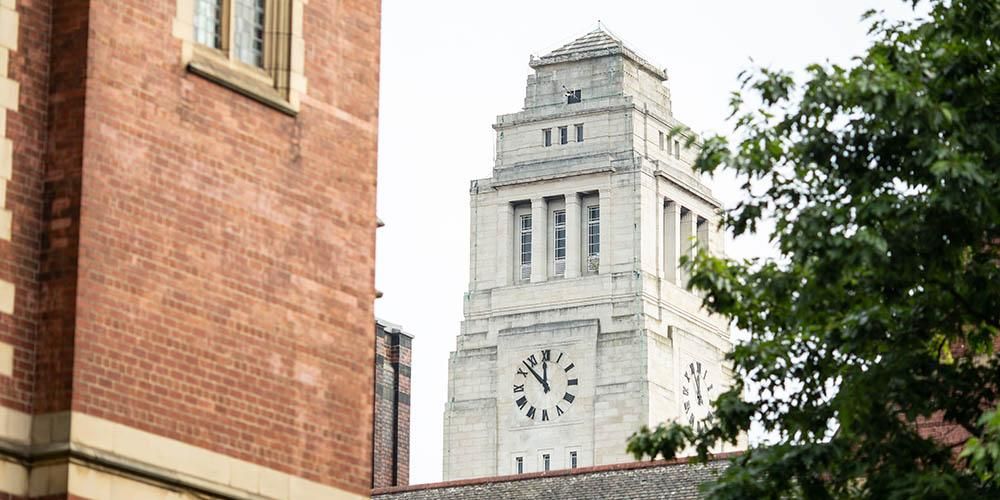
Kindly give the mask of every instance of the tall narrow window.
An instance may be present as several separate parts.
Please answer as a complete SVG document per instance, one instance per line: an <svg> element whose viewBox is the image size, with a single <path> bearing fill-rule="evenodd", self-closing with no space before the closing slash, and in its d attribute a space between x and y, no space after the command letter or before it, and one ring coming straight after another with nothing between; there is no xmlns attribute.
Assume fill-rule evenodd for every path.
<svg viewBox="0 0 1000 500"><path fill-rule="evenodd" d="M588 257L587 262L589 271L594 272L598 272L600 249L600 206L588 206L587 233L587 249Z"/></svg>
<svg viewBox="0 0 1000 500"><path fill-rule="evenodd" d="M567 144L568 142L568 127L564 126L563 127L559 127L559 138L560 144Z"/></svg>
<svg viewBox="0 0 1000 500"><path fill-rule="evenodd" d="M523 280L530 279L531 273L531 252L532 224L531 215L522 215L520 218L520 278Z"/></svg>
<svg viewBox="0 0 1000 500"><path fill-rule="evenodd" d="M233 5L235 10L234 15L234 38L235 52L238 59L247 64L259 67L264 66L263 55L265 16L264 0L235 0Z"/></svg>
<svg viewBox="0 0 1000 500"><path fill-rule="evenodd" d="M543 134L543 146L547 147L552 145L552 131L549 127L549 129L544 129L542 130Z"/></svg>
<svg viewBox="0 0 1000 500"><path fill-rule="evenodd" d="M664 150L665 144L665 136L664 132L660 131L659 132L659 148L660 150Z"/></svg>
<svg viewBox="0 0 1000 500"><path fill-rule="evenodd" d="M570 468L577 468L578 464L578 458L577 451L571 451L570 454Z"/></svg>
<svg viewBox="0 0 1000 500"><path fill-rule="evenodd" d="M196 0L195 11L195 41L200 44L213 48L222 49L222 0Z"/></svg>
<svg viewBox="0 0 1000 500"><path fill-rule="evenodd" d="M584 137L583 124L576 124L575 127L576 142L582 142L584 141Z"/></svg>
<svg viewBox="0 0 1000 500"><path fill-rule="evenodd" d="M548 454L543 454L542 459L543 457L543 470L545 471L549 471L550 469L550 455Z"/></svg>
<svg viewBox="0 0 1000 500"><path fill-rule="evenodd" d="M566 215L565 210L557 210L553 212L554 216L553 231L553 239L555 274L558 276L564 276L566 263Z"/></svg>
<svg viewBox="0 0 1000 500"><path fill-rule="evenodd" d="M515 458L515 470L516 474L521 474L524 472L523 461L523 457L520 457L520 456Z"/></svg>
<svg viewBox="0 0 1000 500"><path fill-rule="evenodd" d="M678 140L674 140L673 143L673 151L675 158L680 158L680 141Z"/></svg>

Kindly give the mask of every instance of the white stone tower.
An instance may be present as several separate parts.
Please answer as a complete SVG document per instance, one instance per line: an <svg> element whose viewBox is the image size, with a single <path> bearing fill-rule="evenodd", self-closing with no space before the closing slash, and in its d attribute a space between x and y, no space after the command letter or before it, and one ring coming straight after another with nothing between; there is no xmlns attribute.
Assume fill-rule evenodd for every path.
<svg viewBox="0 0 1000 500"><path fill-rule="evenodd" d="M444 480L623 462L631 459L624 450L627 437L642 425L677 419L695 423L708 413L708 403L731 379L721 360L731 346L726 322L701 310L699 297L687 291L678 258L697 244L722 254L723 236L717 228L719 203L690 167L696 153L669 132L680 123L672 115L666 72L643 59L608 32L598 29L540 58L531 57L524 111L497 116L494 176L471 183L471 266L464 321L449 366L449 395L444 418Z"/></svg>

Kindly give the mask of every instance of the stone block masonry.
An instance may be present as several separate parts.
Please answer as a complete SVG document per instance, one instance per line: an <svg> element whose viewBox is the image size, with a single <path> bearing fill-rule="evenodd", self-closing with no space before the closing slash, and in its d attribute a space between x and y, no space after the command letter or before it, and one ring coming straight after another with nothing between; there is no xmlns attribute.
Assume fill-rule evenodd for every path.
<svg viewBox="0 0 1000 500"><path fill-rule="evenodd" d="M0 439L0 497L150 498L171 492L228 497L299 498L362 498L370 494L374 348L371 338L373 287L380 1L294 0L306 59L291 61L309 83L296 82L297 113L283 112L188 71L174 25L181 2L133 0L0 0ZM40 449L59 450L42 463L35 460Z"/></svg>
<svg viewBox="0 0 1000 500"><path fill-rule="evenodd" d="M706 250L723 255L722 234L717 227L720 203L690 169L698 147L674 145L661 136L681 123L674 117L665 71L650 64L609 33L598 29L530 63L535 73L528 76L523 110L496 117L496 155L492 177L471 182L470 283L465 299L464 319L449 366L449 395L444 414L443 477L450 480L620 463L633 459L624 451L627 437L642 426L679 419L692 423L707 416L707 402L732 380L723 359L731 347L726 321L701 309L701 298L688 290L678 262L691 248L692 237ZM705 384L706 390L687 386L689 366ZM541 376L524 371L536 364ZM699 390L694 405L685 397Z"/></svg>

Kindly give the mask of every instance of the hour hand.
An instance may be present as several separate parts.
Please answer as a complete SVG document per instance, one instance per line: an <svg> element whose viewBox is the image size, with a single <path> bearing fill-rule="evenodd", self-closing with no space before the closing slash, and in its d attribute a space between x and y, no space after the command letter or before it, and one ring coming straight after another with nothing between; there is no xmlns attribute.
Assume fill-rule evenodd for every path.
<svg viewBox="0 0 1000 500"><path fill-rule="evenodd" d="M546 380L545 380L540 376L537 373L526 361L522 361L522 363L543 387L544 391L547 392L549 391L549 387Z"/></svg>

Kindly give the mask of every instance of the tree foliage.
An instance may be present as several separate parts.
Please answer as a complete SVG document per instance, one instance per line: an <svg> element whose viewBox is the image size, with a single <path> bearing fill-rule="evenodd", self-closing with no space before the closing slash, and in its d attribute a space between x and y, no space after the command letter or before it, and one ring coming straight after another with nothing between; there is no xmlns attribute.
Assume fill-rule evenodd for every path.
<svg viewBox="0 0 1000 500"><path fill-rule="evenodd" d="M1000 357L995 351L1000 323L1000 2L993 0L930 1L928 18L909 22L891 22L869 12L873 45L847 67L829 64L810 66L801 85L787 72L761 69L742 77L743 90L733 95L734 143L721 136L705 139L695 170L709 173L728 167L743 180L747 199L725 213L723 223L737 235L757 230L766 218L776 222L772 237L780 255L774 259L737 262L700 253L689 263L691 287L703 291L706 308L730 318L751 336L729 355L736 374L735 387L716 398L714 422L697 433L676 424L636 433L628 444L630 453L668 458L690 445L704 458L719 442L734 440L755 421L775 437L769 444L752 447L705 490L713 498L837 497L882 498L1000 498L997 468L1000 427L995 412L1000 381ZM915 423L936 416L962 427L971 437L967 449L920 436ZM759 398L744 398L744 387L752 387Z"/></svg>

